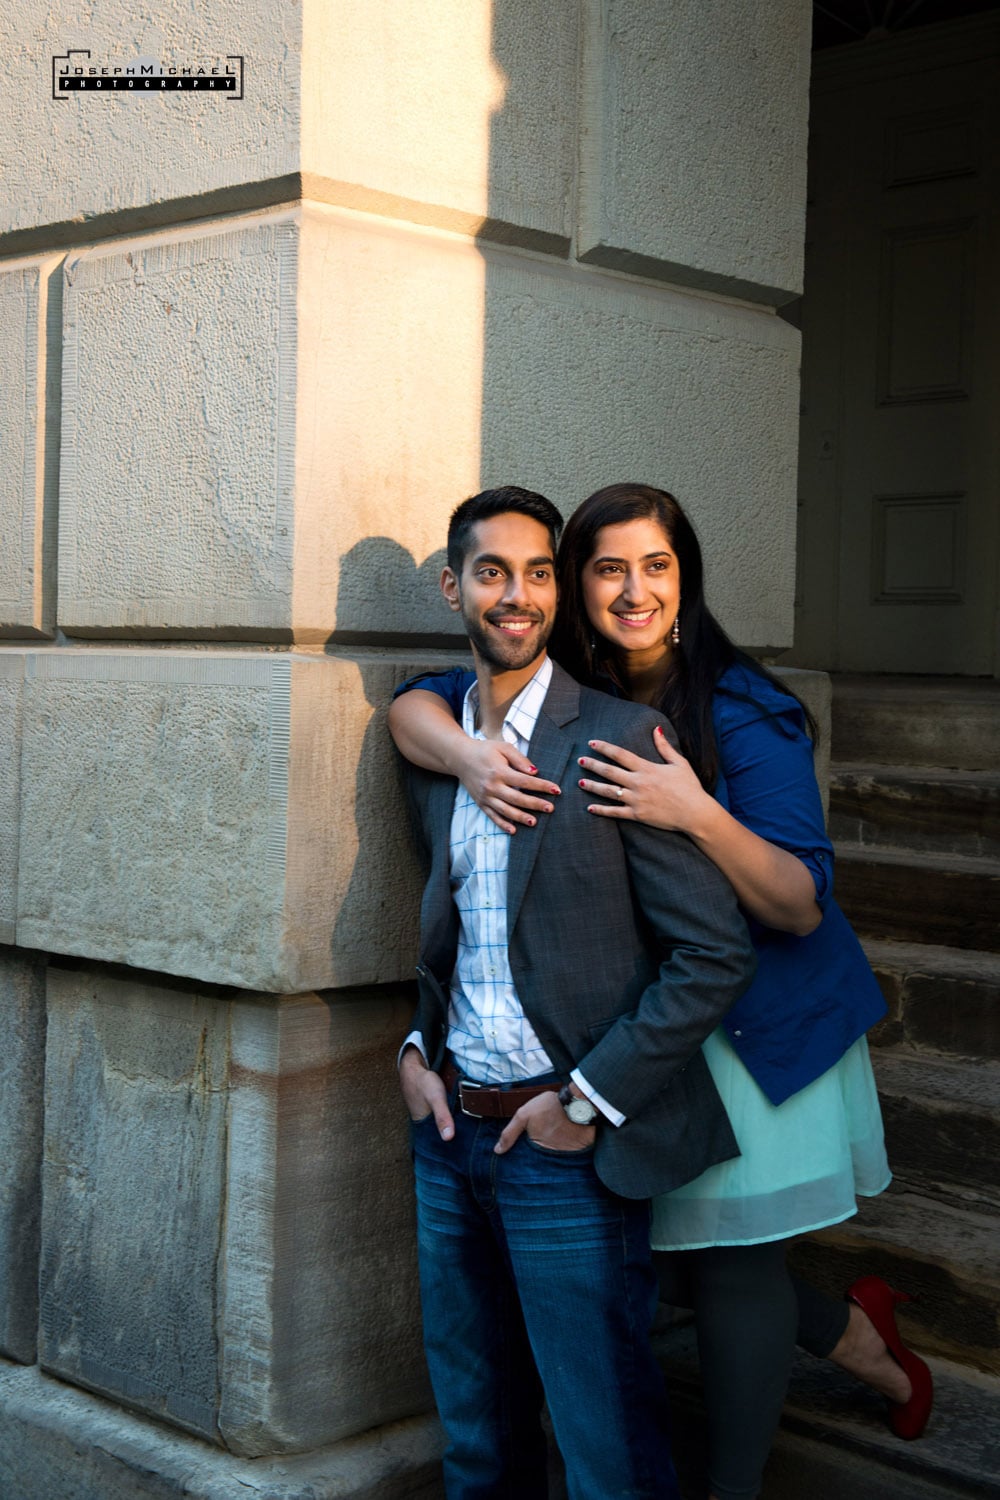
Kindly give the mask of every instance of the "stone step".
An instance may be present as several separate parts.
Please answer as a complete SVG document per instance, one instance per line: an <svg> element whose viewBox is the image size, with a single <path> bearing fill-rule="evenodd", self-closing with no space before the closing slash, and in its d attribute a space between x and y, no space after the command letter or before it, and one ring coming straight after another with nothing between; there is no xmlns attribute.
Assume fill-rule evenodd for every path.
<svg viewBox="0 0 1000 1500"><path fill-rule="evenodd" d="M873 1050L872 1057L879 1092L890 1164L896 1178L935 1196L955 1198L992 1209L1000 1215L1000 1063L921 1056L882 1047ZM1000 1238L1000 1216L996 1224Z"/></svg>
<svg viewBox="0 0 1000 1500"><path fill-rule="evenodd" d="M1000 1239L996 1215L969 1207L945 1204L906 1188L897 1181L880 1197L859 1201L859 1212L849 1220L796 1242L790 1250L789 1262L798 1274L837 1298L862 1274L877 1274L918 1300L899 1308L898 1323L905 1342L925 1354L935 1354L989 1375L1000 1376Z"/></svg>
<svg viewBox="0 0 1000 1500"><path fill-rule="evenodd" d="M967 950L1000 951L1000 861L956 855L938 856L922 852L895 849L859 850L849 845L837 845L836 896L859 936L908 943L927 943Z"/></svg>
<svg viewBox="0 0 1000 1500"><path fill-rule="evenodd" d="M900 1442L888 1428L882 1399L828 1363L801 1354L794 1364L781 1425L764 1476L761 1500L803 1500L804 1495L829 1500L949 1500L970 1495L992 1500L1000 1498L1000 1382L934 1358L935 1402L926 1434L917 1442ZM669 1382L674 1418L675 1457L686 1495L704 1494L705 1420L694 1335L690 1325L678 1325L658 1336L658 1351Z"/></svg>
<svg viewBox="0 0 1000 1500"><path fill-rule="evenodd" d="M1000 859L1000 775L995 772L879 766L871 764L838 763L831 766L829 835L838 843L867 847L891 847Z"/></svg>
<svg viewBox="0 0 1000 1500"><path fill-rule="evenodd" d="M863 946L889 1005L889 1014L868 1036L872 1046L905 1047L919 1053L934 1052L1000 1062L1000 961L995 953L963 952L948 947L867 940Z"/></svg>
<svg viewBox="0 0 1000 1500"><path fill-rule="evenodd" d="M971 770L998 771L1000 736L1000 682L988 679L844 675L833 675L832 754L834 761L859 761L890 765L949 767Z"/></svg>

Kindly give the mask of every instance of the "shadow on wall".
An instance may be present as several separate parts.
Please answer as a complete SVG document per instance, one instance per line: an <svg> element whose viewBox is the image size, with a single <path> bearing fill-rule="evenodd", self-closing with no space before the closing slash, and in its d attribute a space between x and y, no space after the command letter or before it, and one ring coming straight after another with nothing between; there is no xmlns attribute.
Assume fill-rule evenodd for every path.
<svg viewBox="0 0 1000 1500"><path fill-rule="evenodd" d="M455 645L463 638L454 630L454 619L440 598L439 579L447 558L444 547L434 552L419 567L407 549L387 536L363 538L341 558L335 631L328 639L327 645ZM441 631L413 632L414 620L433 620L440 617Z"/></svg>
<svg viewBox="0 0 1000 1500"><path fill-rule="evenodd" d="M357 851L331 935L333 959L357 957L372 983L393 983L412 974L418 951L420 898L424 877L411 827L400 760L387 729L386 718L394 686L426 665L433 669L469 664L464 635L454 633L453 617L440 595L438 581L446 557L442 548L418 567L404 547L388 538L378 537L359 541L342 559L336 630L327 643L332 649L360 648L355 659L365 697L373 711L365 729L357 761L354 792ZM405 624L419 608L421 618L441 617L441 633L412 634ZM451 646L450 653L423 662L422 648ZM382 646L396 650L369 654L363 648Z"/></svg>

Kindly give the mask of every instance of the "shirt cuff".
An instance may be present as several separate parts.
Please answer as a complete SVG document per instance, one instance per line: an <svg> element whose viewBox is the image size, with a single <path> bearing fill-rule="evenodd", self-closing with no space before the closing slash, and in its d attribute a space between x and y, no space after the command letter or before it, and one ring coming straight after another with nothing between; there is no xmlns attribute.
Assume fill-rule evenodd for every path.
<svg viewBox="0 0 1000 1500"><path fill-rule="evenodd" d="M626 1116L609 1103L593 1088L588 1084L578 1069L574 1069L570 1075L571 1080L600 1112L616 1127L621 1126L626 1120Z"/></svg>
<svg viewBox="0 0 1000 1500"><path fill-rule="evenodd" d="M429 1062L420 1031L414 1029L407 1037L399 1050L397 1057L397 1070L401 1063L403 1055L408 1046L413 1046L417 1048L424 1060L425 1064L429 1066Z"/></svg>

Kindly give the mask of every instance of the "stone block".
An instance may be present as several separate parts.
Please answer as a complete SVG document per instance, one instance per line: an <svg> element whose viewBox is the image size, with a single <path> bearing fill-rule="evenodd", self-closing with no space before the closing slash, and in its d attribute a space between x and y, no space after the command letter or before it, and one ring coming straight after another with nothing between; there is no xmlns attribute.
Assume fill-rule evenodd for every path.
<svg viewBox="0 0 1000 1500"><path fill-rule="evenodd" d="M0 943L14 943L16 934L16 902L19 837L19 815L24 655L17 651L0 649Z"/></svg>
<svg viewBox="0 0 1000 1500"><path fill-rule="evenodd" d="M63 445L59 515L59 621L69 633L172 633L290 637L294 516L298 228L294 215L231 222L214 232L192 231L99 248L67 260L64 305ZM141 357L122 358L122 350L141 351Z"/></svg>
<svg viewBox="0 0 1000 1500"><path fill-rule="evenodd" d="M82 24L78 8L39 0L25 0L18 8L17 44L4 53L0 94L0 137L5 141L5 189L0 207L0 233L75 222L74 228L99 215L151 210L170 201L260 182L296 171L299 165L302 7L275 8L263 0L213 0L193 12L186 0L167 0L126 13L115 6L94 8ZM207 92L112 98L81 94L51 99L52 59L66 57L69 48L90 50L89 58L76 53L72 66L122 68L143 63L159 68L225 65L226 54L242 54L246 60L245 100L231 100Z"/></svg>
<svg viewBox="0 0 1000 1500"><path fill-rule="evenodd" d="M57 257L6 263L0 269L0 390L5 394L0 412L0 447L5 459L0 479L0 535L5 539L0 554L0 636L35 636L51 634L54 608L54 535L55 527L54 432L58 414L53 398L48 335L51 293L56 292L54 311L58 311Z"/></svg>
<svg viewBox="0 0 1000 1500"><path fill-rule="evenodd" d="M806 131L812 13L805 0L757 1L735 7L723 0L678 0L666 6L655 0L606 0L587 4L583 56L579 253L584 260L778 305L801 291L806 184Z"/></svg>
<svg viewBox="0 0 1000 1500"><path fill-rule="evenodd" d="M44 1369L248 1456L310 1449L428 1407L415 1270L415 1245L405 1112L398 1094L393 1060L413 1010L410 991L268 997L197 988L121 971L52 966L49 971L49 1022L40 1303L40 1361Z"/></svg>
<svg viewBox="0 0 1000 1500"><path fill-rule="evenodd" d="M53 1373L111 1394L207 1436L214 1432L219 1376L217 1273L223 1235L221 1207L225 1201L227 1094L229 1064L228 1006L209 995L52 969L49 974L43 1234L40 1285L39 1359Z"/></svg>
<svg viewBox="0 0 1000 1500"><path fill-rule="evenodd" d="M302 86L303 111L302 170L326 179L316 194L342 204L476 233L482 227L565 255L571 236L577 136L578 6L565 0L502 0L486 7L463 0L441 0L432 7L402 0L393 7L391 25L378 9L335 0L306 12ZM335 86L331 86L331 59L335 59Z"/></svg>
<svg viewBox="0 0 1000 1500"><path fill-rule="evenodd" d="M38 956L0 946L0 1139L4 1143L0 1159L0 1354L29 1364L35 1360L38 1305L38 1272L45 1037L45 962Z"/></svg>
<svg viewBox="0 0 1000 1500"><path fill-rule="evenodd" d="M85 651L38 652L27 657L17 928L19 944L276 993L410 978L417 946L417 911L422 880L411 846L399 772L381 714L406 667L373 651L350 658L245 652Z"/></svg>
<svg viewBox="0 0 1000 1500"><path fill-rule="evenodd" d="M424 1416L390 1424L304 1455L251 1459L236 1457L195 1438L120 1408L32 1369L18 1369L0 1362L0 1491L6 1500L139 1500L249 1500L443 1500L440 1456L444 1444L436 1418Z"/></svg>

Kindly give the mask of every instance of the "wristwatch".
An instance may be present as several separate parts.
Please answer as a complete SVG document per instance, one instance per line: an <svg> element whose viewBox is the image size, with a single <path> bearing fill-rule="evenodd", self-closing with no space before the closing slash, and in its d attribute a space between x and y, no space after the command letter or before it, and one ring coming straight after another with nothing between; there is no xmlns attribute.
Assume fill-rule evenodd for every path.
<svg viewBox="0 0 1000 1500"><path fill-rule="evenodd" d="M572 1093L570 1084L566 1084L560 1090L558 1096L559 1101L563 1106L569 1120L576 1125L587 1126L595 1124L599 1118L599 1112L593 1104L586 1098L578 1097Z"/></svg>

